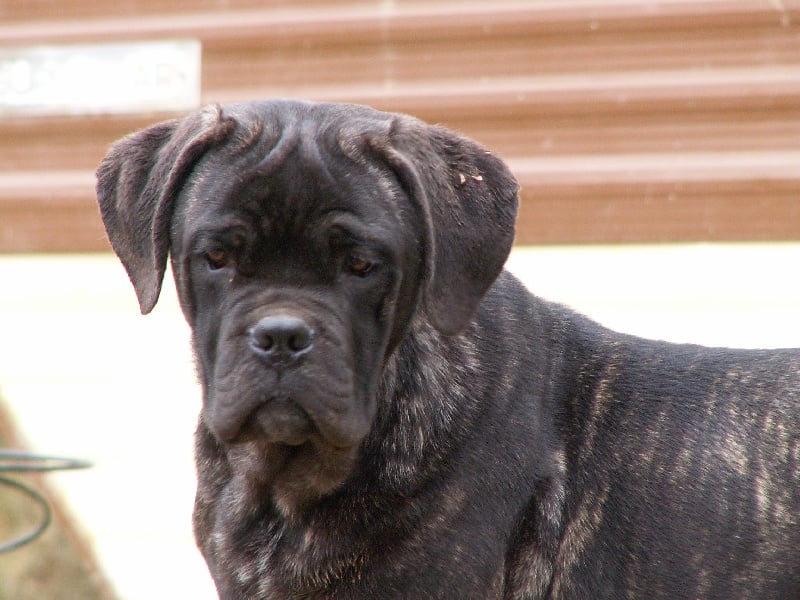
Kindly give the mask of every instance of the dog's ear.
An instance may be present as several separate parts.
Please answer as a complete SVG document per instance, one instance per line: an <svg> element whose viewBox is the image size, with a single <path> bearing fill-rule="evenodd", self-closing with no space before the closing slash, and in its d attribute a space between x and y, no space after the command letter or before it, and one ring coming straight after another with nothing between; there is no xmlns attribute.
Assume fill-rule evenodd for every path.
<svg viewBox="0 0 800 600"><path fill-rule="evenodd" d="M424 291L425 307L434 326L445 334L457 334L469 323L483 296L502 270L513 243L518 202L519 185L505 163L475 142L446 129L428 125L411 117L397 116L389 130L388 141L376 142L386 147L377 148L374 137L370 143L373 149L384 155L424 221L423 243L425 252L426 284Z"/></svg>
<svg viewBox="0 0 800 600"><path fill-rule="evenodd" d="M125 137L114 144L98 168L96 191L101 214L111 245L125 267L135 289L142 313L147 314L153 309L159 296L169 250L170 225L175 199L192 168L207 149L222 140L230 129L230 123L222 118L218 106L191 114L185 118L160 123Z"/></svg>

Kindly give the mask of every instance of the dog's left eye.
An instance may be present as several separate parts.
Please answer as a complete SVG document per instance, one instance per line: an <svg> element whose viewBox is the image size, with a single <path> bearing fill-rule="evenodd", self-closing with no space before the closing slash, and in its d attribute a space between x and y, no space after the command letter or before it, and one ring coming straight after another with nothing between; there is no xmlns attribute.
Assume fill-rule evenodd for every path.
<svg viewBox="0 0 800 600"><path fill-rule="evenodd" d="M353 274L361 277L365 276L373 269L374 265L372 262L358 255L349 255L346 261L346 268Z"/></svg>
<svg viewBox="0 0 800 600"><path fill-rule="evenodd" d="M229 262L229 256L227 252L220 248L215 248L217 249L210 250L205 253L205 258L207 262L208 266L211 270L218 270L224 268Z"/></svg>

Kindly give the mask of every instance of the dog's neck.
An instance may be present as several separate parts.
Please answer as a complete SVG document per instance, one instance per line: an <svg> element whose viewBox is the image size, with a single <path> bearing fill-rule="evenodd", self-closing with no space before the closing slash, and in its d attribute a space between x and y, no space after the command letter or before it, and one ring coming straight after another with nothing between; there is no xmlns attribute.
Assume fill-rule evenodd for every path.
<svg viewBox="0 0 800 600"><path fill-rule="evenodd" d="M477 413L480 390L467 386L462 382L479 380L475 373L479 368L471 335L446 336L440 333L425 319L414 318L403 341L387 360L377 392L377 416L371 433L363 445L363 457L368 462L364 466L368 472L379 473L382 479L379 483L397 493L410 493L436 471L441 462L447 459L447 450L458 444L455 437L465 432L452 430L456 412L460 423L468 423L472 414ZM459 355L457 360L446 360L455 354Z"/></svg>

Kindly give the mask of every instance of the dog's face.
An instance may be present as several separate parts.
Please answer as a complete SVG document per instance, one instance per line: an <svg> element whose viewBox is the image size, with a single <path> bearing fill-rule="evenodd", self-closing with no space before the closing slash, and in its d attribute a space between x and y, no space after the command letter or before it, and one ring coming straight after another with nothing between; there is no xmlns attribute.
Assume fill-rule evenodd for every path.
<svg viewBox="0 0 800 600"><path fill-rule="evenodd" d="M499 272L512 242L517 185L503 164L475 144L412 119L352 106L286 102L269 102L210 109L147 129L116 144L98 171L98 195L109 238L129 272L145 313L155 305L169 252L184 313L190 324L204 395L202 422L225 452L233 474L269 491L286 513L332 490L349 476L378 409L376 392L384 365L411 322L420 313L440 331L453 335L466 325L484 293Z"/></svg>
<svg viewBox="0 0 800 600"><path fill-rule="evenodd" d="M202 419L216 438L228 446L253 478L271 479L288 504L307 492L324 493L345 477L375 414L375 387L393 335L396 340L409 317L407 307L414 306L423 270L423 250L414 232L420 225L419 215L404 208L402 188L369 163L346 156L336 130L308 131L287 124L256 139L243 141L248 150L239 156L227 146L208 151L180 195L172 233L172 250L183 306L194 333L195 352L206 392Z"/></svg>

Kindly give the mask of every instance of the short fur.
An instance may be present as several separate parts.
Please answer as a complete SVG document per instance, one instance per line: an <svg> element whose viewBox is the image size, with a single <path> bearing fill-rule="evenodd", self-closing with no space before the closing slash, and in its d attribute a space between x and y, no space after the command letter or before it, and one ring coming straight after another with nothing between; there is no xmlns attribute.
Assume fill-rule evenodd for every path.
<svg viewBox="0 0 800 600"><path fill-rule="evenodd" d="M614 333L563 307L536 298L502 268L513 239L518 186L503 162L470 140L411 118L348 105L271 101L211 108L140 131L116 143L98 170L98 198L110 241L127 269L145 314L155 305L169 254L192 340L205 398L197 431L198 490L194 517L196 537L223 599L375 598L554 599L799 598L800 594L800 353L792 350L749 351L666 344ZM273 339L274 323L301 327L303 338Z"/></svg>

